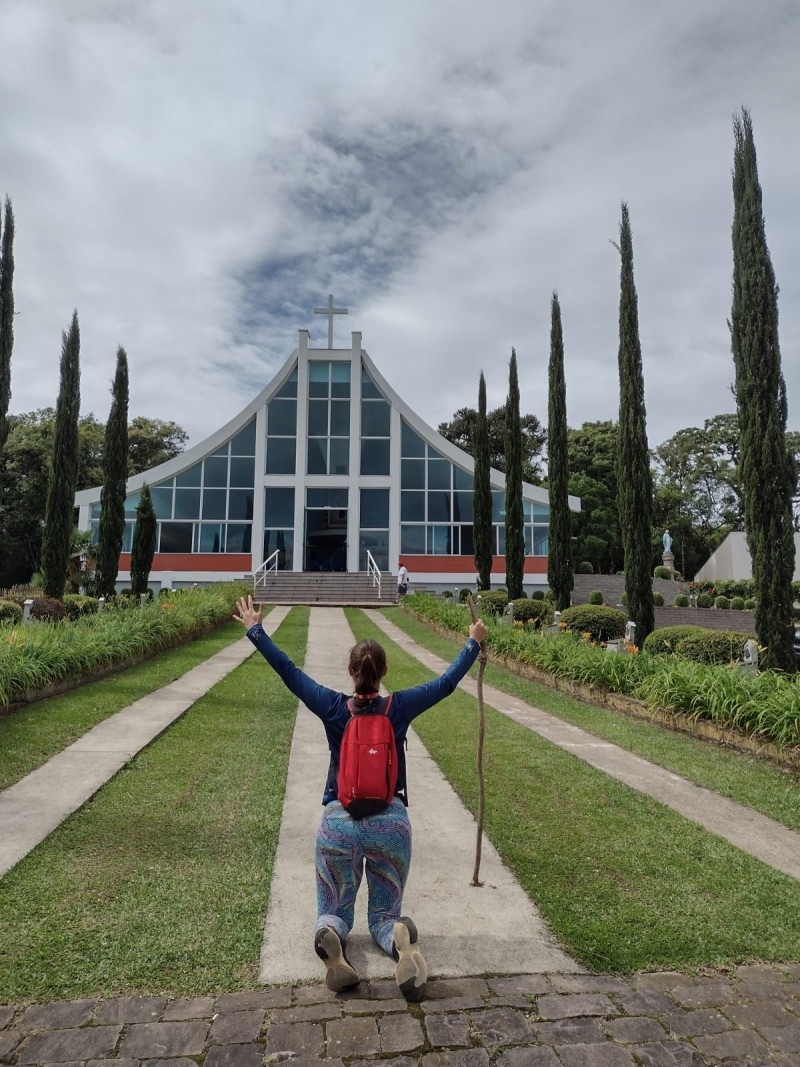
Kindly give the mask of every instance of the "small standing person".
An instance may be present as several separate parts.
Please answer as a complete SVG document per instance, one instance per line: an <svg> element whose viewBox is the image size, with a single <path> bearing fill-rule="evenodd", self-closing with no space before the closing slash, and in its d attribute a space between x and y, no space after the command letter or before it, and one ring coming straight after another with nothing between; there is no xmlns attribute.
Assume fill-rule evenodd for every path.
<svg viewBox="0 0 800 1067"><path fill-rule="evenodd" d="M410 578L408 570L401 559L397 577L397 602L407 594L410 582Z"/></svg>
<svg viewBox="0 0 800 1067"><path fill-rule="evenodd" d="M350 651L348 667L354 690L353 698L319 684L298 668L261 628L262 615L250 596L238 599L235 619L245 625L248 637L287 686L323 724L331 754L322 801L324 806L316 837L317 918L314 930L314 948L326 967L326 986L337 993L361 981L345 955L346 940L353 926L356 895L365 872L368 890L368 925L374 942L395 960L395 978L404 998L415 1003L422 999L427 979L427 964L418 947L418 932L413 920L400 914L411 858L411 828L407 812L405 740L409 725L415 718L452 693L476 659L488 632L480 619L470 625L468 640L452 663L439 678L393 693L383 713L388 716L394 731L398 762L396 792L384 810L357 819L338 800L338 775L342 740L351 715L373 714L382 701L378 687L387 672L385 650L374 640L361 640Z"/></svg>

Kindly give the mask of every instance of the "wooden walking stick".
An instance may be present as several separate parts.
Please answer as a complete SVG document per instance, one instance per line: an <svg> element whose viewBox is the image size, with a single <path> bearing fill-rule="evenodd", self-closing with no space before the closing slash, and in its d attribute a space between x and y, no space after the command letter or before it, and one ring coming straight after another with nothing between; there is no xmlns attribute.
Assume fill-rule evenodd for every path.
<svg viewBox="0 0 800 1067"><path fill-rule="evenodd" d="M479 887L483 884L479 879L484 818L485 790L483 766L483 749L485 726L483 691L483 677L488 655L485 641L481 641L478 662L477 685L478 720L477 768L479 789L478 804L476 853L472 882L473 886ZM467 597L467 602L473 622L479 621L471 593Z"/></svg>

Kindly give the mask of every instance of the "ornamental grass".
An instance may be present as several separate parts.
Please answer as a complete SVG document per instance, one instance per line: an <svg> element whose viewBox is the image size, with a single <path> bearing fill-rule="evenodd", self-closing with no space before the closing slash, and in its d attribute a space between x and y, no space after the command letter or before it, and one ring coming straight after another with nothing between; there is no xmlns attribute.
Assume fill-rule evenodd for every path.
<svg viewBox="0 0 800 1067"><path fill-rule="evenodd" d="M74 621L49 622L33 621L20 625L0 627L0 704L6 706L71 679L83 680L104 669L121 665L166 650L187 639L197 637L230 618L241 589L238 585L225 583L210 589L190 589L163 596L141 607L116 609L112 606L100 613L82 617Z"/></svg>
<svg viewBox="0 0 800 1067"><path fill-rule="evenodd" d="M775 672L748 673L734 664L720 665L693 661L675 654L609 653L604 646L575 634L514 627L488 618L489 643L493 652L535 667L558 677L636 698L653 707L695 720L706 720L780 746L800 745L800 678ZM463 608L448 607L423 594L414 594L403 606L422 619L463 633L469 619Z"/></svg>

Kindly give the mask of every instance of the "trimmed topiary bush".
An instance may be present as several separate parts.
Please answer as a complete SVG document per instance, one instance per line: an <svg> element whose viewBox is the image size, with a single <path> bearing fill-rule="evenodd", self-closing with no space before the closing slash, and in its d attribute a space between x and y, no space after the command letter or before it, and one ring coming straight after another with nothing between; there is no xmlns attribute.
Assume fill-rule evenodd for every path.
<svg viewBox="0 0 800 1067"><path fill-rule="evenodd" d="M531 597L532 600L538 600L540 601L545 599L545 593L542 589L537 589L532 592Z"/></svg>
<svg viewBox="0 0 800 1067"><path fill-rule="evenodd" d="M623 591L620 597L620 602L623 606L627 606L628 600L627 592Z"/></svg>
<svg viewBox="0 0 800 1067"><path fill-rule="evenodd" d="M467 588L462 588L459 592L459 603L466 603L469 596L472 590Z"/></svg>
<svg viewBox="0 0 800 1067"><path fill-rule="evenodd" d="M537 629L551 622L553 617L552 606L543 600L529 600L525 598L512 600L515 621L521 621L527 624L532 622Z"/></svg>
<svg viewBox="0 0 800 1067"><path fill-rule="evenodd" d="M711 608L714 602L712 597L708 594L702 593L697 596L697 604L698 608Z"/></svg>
<svg viewBox="0 0 800 1067"><path fill-rule="evenodd" d="M551 603L555 603L556 599L556 595L554 591L548 588L545 592L544 597L546 601Z"/></svg>
<svg viewBox="0 0 800 1067"><path fill-rule="evenodd" d="M751 611L755 610L756 603L755 598L745 598L744 606L745 610Z"/></svg>
<svg viewBox="0 0 800 1067"><path fill-rule="evenodd" d="M99 604L98 599L94 597L75 594L66 594L63 599L63 603L66 616L73 621L83 616L97 613Z"/></svg>
<svg viewBox="0 0 800 1067"><path fill-rule="evenodd" d="M0 599L0 623L6 623L17 624L22 621L24 613L23 607L16 603L10 600Z"/></svg>
<svg viewBox="0 0 800 1067"><path fill-rule="evenodd" d="M718 595L715 599L714 603L716 608L720 610L726 610L730 609L731 605L731 601L728 597L723 595Z"/></svg>
<svg viewBox="0 0 800 1067"><path fill-rule="evenodd" d="M686 638L699 634L703 635L709 633L709 631L693 625L679 625L662 628L651 632L645 640L642 651L652 655L675 654L679 643Z"/></svg>
<svg viewBox="0 0 800 1067"><path fill-rule="evenodd" d="M582 561L577 564L576 573L581 574L594 574L594 569L592 563L589 561Z"/></svg>
<svg viewBox="0 0 800 1067"><path fill-rule="evenodd" d="M654 570L654 577L659 579L672 580L672 573L669 568L659 564Z"/></svg>
<svg viewBox="0 0 800 1067"><path fill-rule="evenodd" d="M446 589L442 591L441 596L445 599L450 599L453 597L453 593L451 589Z"/></svg>
<svg viewBox="0 0 800 1067"><path fill-rule="evenodd" d="M588 603L592 605L602 605L604 601L603 595L601 590L592 590L589 594Z"/></svg>
<svg viewBox="0 0 800 1067"><path fill-rule="evenodd" d="M65 612L64 606L60 600L46 596L38 596L33 598L33 603L31 609L31 618L38 621L59 622L64 618Z"/></svg>
<svg viewBox="0 0 800 1067"><path fill-rule="evenodd" d="M689 598L687 594L683 593L678 593L675 598L675 606L683 608L689 606Z"/></svg>
<svg viewBox="0 0 800 1067"><path fill-rule="evenodd" d="M730 608L733 610L738 610L740 611L745 609L745 601L743 597L739 596L736 596L731 599L730 604Z"/></svg>
<svg viewBox="0 0 800 1067"><path fill-rule="evenodd" d="M600 605L577 605L564 610L561 614L561 622L568 629L575 633L581 634L588 633L591 640L599 642L618 639L624 636L627 619L626 614L614 608Z"/></svg>
<svg viewBox="0 0 800 1067"><path fill-rule="evenodd" d="M496 616L502 615L505 611L508 603L508 595L506 591L500 590L483 591L480 595L480 605L479 610L487 615Z"/></svg>
<svg viewBox="0 0 800 1067"><path fill-rule="evenodd" d="M653 601L655 606L664 606L664 598L663 594L659 591L653 591Z"/></svg>
<svg viewBox="0 0 800 1067"><path fill-rule="evenodd" d="M679 642L676 649L677 655L698 662L707 664L726 665L732 662L738 662L741 658L744 642L751 639L752 635L730 631L718 631L702 630L699 634L689 635Z"/></svg>

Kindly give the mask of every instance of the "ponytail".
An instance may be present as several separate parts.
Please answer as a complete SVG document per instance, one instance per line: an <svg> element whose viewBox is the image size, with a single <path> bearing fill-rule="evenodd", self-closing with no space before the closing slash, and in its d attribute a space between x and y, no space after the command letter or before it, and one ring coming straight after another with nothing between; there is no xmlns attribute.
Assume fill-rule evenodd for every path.
<svg viewBox="0 0 800 1067"><path fill-rule="evenodd" d="M357 709L366 706L378 693L381 680L386 673L386 656L383 647L374 640L368 639L359 642L351 649L349 661L349 672L353 680L355 692L353 703Z"/></svg>

